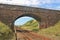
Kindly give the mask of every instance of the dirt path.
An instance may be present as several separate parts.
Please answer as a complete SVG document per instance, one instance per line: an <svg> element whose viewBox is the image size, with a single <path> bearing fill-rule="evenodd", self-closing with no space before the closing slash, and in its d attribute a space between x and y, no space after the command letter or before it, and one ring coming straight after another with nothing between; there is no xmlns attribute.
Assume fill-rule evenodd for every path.
<svg viewBox="0 0 60 40"><path fill-rule="evenodd" d="M50 40L52 39L42 36L30 31L24 30L17 30L17 40Z"/></svg>

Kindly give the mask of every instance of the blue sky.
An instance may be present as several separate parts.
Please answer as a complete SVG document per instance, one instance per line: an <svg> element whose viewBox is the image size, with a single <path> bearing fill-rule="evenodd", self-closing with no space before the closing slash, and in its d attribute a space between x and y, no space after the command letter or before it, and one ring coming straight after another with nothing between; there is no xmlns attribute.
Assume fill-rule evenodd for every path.
<svg viewBox="0 0 60 40"><path fill-rule="evenodd" d="M0 3L6 4L17 5L29 6L34 7L44 8L56 10L60 10L60 0L0 0ZM24 19L24 23L28 21L28 19L32 19L30 18L25 18L27 19L21 18L20 17L18 21L16 21L16 24L20 24L18 23L23 24L20 22L23 22ZM21 21L21 20L22 20L23 21Z"/></svg>
<svg viewBox="0 0 60 40"><path fill-rule="evenodd" d="M34 20L34 18L25 16L23 17L22 17L16 20L14 24L17 25L22 25L26 23L26 22L30 20Z"/></svg>
<svg viewBox="0 0 60 40"><path fill-rule="evenodd" d="M0 3L9 4L15 5L19 5L30 6L35 7L46 8L51 9L60 10L60 0L0 0Z"/></svg>

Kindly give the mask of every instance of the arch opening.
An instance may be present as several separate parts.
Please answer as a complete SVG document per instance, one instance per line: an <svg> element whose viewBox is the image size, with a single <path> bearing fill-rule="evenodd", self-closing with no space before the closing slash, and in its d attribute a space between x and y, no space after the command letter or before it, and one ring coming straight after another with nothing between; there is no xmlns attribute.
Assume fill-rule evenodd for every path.
<svg viewBox="0 0 60 40"><path fill-rule="evenodd" d="M14 24L15 28L19 28L25 30L34 31L38 31L40 26L39 24L40 24L38 20L35 18L31 16L24 16L20 17L19 19L19 17L15 20Z"/></svg>

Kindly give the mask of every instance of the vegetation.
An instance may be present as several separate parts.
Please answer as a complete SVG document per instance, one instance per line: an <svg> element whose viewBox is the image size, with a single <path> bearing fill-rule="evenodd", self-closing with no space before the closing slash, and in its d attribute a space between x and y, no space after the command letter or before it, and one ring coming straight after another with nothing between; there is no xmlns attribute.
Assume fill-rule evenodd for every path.
<svg viewBox="0 0 60 40"><path fill-rule="evenodd" d="M54 40L56 40L60 39L60 20L59 22L55 24L55 25L45 29L40 30L38 33L41 35L45 35L45 36L54 38Z"/></svg>
<svg viewBox="0 0 60 40"><path fill-rule="evenodd" d="M47 37L54 38L53 40L56 40L60 39L60 21L53 26L43 29L40 30L38 26L38 22L35 20L31 20L27 22L23 25L19 27L26 30L30 30L36 32L41 35L43 35ZM13 33L9 27L1 22L0 23L0 40L11 40L12 36L13 38ZM58 39L56 39L56 38L57 38Z"/></svg>
<svg viewBox="0 0 60 40"><path fill-rule="evenodd" d="M0 23L0 40L11 40L11 39L13 35L13 33L11 29L6 25L1 22Z"/></svg>
<svg viewBox="0 0 60 40"><path fill-rule="evenodd" d="M35 21L37 20L31 20L29 21L23 25L22 24L21 28L26 29L37 32L38 34L48 37L55 38L52 40L56 40L60 39L60 21L58 22L53 26L43 29L39 30L40 29L36 26L38 26L38 22Z"/></svg>
<svg viewBox="0 0 60 40"><path fill-rule="evenodd" d="M20 27L20 28L33 31L38 31L39 30L38 23L36 20L29 20L29 21L25 23L25 24Z"/></svg>

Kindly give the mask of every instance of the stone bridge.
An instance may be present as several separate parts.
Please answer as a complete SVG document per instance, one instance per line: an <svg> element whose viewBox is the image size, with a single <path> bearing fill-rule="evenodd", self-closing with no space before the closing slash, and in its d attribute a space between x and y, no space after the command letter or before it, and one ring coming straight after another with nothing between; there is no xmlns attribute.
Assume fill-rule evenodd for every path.
<svg viewBox="0 0 60 40"><path fill-rule="evenodd" d="M24 6L12 5L4 4L0 4L0 21L4 23L9 26L13 31L14 29L14 24L15 20L21 17L25 16L29 16L35 18L39 23L39 28L46 28L51 26L55 26L53 25L56 24L60 19L60 11L58 10L53 10L40 8L30 7Z"/></svg>

